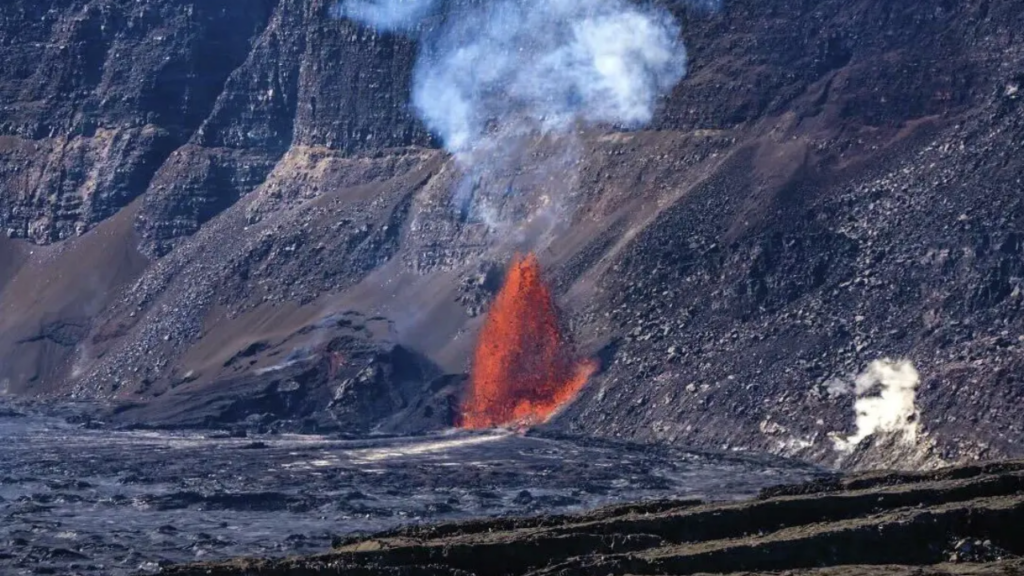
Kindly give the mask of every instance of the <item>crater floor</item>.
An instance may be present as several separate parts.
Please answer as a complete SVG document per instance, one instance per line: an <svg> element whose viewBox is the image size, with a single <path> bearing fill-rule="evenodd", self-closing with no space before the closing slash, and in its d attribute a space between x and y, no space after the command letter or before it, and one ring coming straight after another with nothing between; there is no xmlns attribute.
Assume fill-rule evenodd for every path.
<svg viewBox="0 0 1024 576"><path fill-rule="evenodd" d="M820 477L821 470L768 457L692 452L538 433L452 431L430 436L343 440L320 436L282 435L240 438L221 433L117 431L77 426L61 418L0 411L0 495L0 572L7 574L126 574L158 570L166 564L247 556L271 557L326 552L338 539L414 524L485 517L581 512L619 502L662 499L734 500L754 496L765 487Z"/></svg>

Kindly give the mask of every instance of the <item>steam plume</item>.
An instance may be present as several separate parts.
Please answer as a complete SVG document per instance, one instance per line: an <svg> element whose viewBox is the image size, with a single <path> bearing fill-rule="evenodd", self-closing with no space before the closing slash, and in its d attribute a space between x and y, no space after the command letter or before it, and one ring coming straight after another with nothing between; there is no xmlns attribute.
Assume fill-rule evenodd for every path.
<svg viewBox="0 0 1024 576"><path fill-rule="evenodd" d="M639 6L623 0L344 0L333 12L338 16L350 18L383 31L399 31L420 40L420 56L413 75L413 106L426 125L441 138L446 148L466 162L473 162L470 152L482 152L508 138L528 133L565 133L578 124L609 124L633 129L651 121L658 98L668 92L686 73L686 52L679 40L679 27L667 10Z"/></svg>
<svg viewBox="0 0 1024 576"><path fill-rule="evenodd" d="M347 17L373 26L379 29L388 31L401 30L412 30L419 24L420 20L434 12L440 2L436 0L350 0L335 7L333 12L336 17Z"/></svg>
<svg viewBox="0 0 1024 576"><path fill-rule="evenodd" d="M872 362L865 371L854 380L854 392L857 397L854 406L856 417L857 432L852 436L834 439L836 450L843 452L850 452L863 440L876 433L890 433L909 444L916 442L919 431L919 412L915 405L916 389L919 383L919 375L911 362L885 359ZM867 395L881 385L881 389L878 395Z"/></svg>

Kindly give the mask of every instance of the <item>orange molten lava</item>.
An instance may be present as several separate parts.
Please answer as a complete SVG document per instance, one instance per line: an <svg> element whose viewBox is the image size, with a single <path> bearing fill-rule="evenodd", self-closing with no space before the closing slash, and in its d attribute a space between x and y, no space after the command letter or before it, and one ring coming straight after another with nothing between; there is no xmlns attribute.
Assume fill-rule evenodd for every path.
<svg viewBox="0 0 1024 576"><path fill-rule="evenodd" d="M533 254L523 257L516 256L509 269L505 283L493 302L484 324L474 355L469 392L462 406L460 426L464 428L485 428L510 424L528 425L545 422L565 403L573 398L585 384L596 368L593 361L578 361L570 347L563 342L556 309L550 291L542 279L539 263Z"/></svg>

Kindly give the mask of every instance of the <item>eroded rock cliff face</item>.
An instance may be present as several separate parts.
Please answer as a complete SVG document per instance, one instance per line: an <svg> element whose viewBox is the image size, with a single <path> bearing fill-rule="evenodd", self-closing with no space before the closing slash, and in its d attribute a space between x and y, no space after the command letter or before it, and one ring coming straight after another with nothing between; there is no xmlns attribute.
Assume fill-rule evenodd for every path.
<svg viewBox="0 0 1024 576"><path fill-rule="evenodd" d="M346 153L427 142L427 137L407 113L407 80L413 47L397 38L385 38L328 16L329 2L262 0L250 3L220 2L51 1L46 3L13 1L0 21L7 65L1 86L5 159L0 219L8 235L44 244L82 234L138 197L145 196L138 225L147 252L162 256L180 236L188 235L263 182L277 161L292 145L329 147Z"/></svg>
<svg viewBox="0 0 1024 576"><path fill-rule="evenodd" d="M80 234L119 210L144 192L153 176L175 150L189 141L213 111L230 75L245 62L257 37L266 29L275 7L273 2L258 2L244 6L227 2L199 3L180 2L162 3L68 1L64 2L10 2L0 22L4 46L5 71L2 86L4 150L1 219L7 235L45 244Z"/></svg>
<svg viewBox="0 0 1024 576"><path fill-rule="evenodd" d="M586 433L722 448L758 449L852 467L911 466L1020 453L1024 321L1021 315L1024 110L1024 11L1013 3L731 0L716 14L671 6L683 22L691 68L646 131L589 130L577 138L573 174L538 179L559 144L539 140L515 168L489 177L513 190L502 209L509 221L553 193L566 210L533 238L578 343L602 361L603 370L552 425ZM361 338L414 350L438 365L436 372L462 373L481 315L513 249L522 248L452 207L459 169L415 119L408 104L415 44L330 17L327 1L220 2L95 0L36 2L14 0L0 18L5 67L0 77L0 306L0 389L15 394L76 394L148 403L146 415L202 401L220 382L251 382L253 390L295 386L290 370L303 362L345 362L341 337L358 327ZM875 437L853 454L837 453L835 438L853 435L854 401L847 384L874 359L909 357L922 375L915 406L917 439ZM327 368L300 383L328 404L349 376Z"/></svg>

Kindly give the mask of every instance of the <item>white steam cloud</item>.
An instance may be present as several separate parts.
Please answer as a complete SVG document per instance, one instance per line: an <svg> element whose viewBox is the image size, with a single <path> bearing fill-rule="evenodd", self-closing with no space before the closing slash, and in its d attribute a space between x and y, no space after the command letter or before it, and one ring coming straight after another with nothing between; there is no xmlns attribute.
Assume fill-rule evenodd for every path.
<svg viewBox="0 0 1024 576"><path fill-rule="evenodd" d="M911 362L885 359L872 362L854 381L854 392L857 397L854 404L857 431L854 435L843 438L834 438L835 448L841 452L851 452L861 441L877 433L891 434L907 444L914 444L918 439L920 414L915 405L916 391L919 381L919 374ZM871 394L877 390L877 395Z"/></svg>
<svg viewBox="0 0 1024 576"><path fill-rule="evenodd" d="M336 17L344 17L365 23L382 30L413 30L419 25L421 20L435 11L439 4L438 0L349 0L346 2L335 6L333 13Z"/></svg>
<svg viewBox="0 0 1024 576"><path fill-rule="evenodd" d="M470 162L469 153L498 146L501 140L530 133L551 134L565 133L578 124L607 124L627 128L641 127L652 119L657 101L685 76L687 60L678 25L665 9L638 6L623 0L344 0L333 13L382 30L403 32L420 40L420 55L413 76L413 106L426 125L441 138L447 150Z"/></svg>

